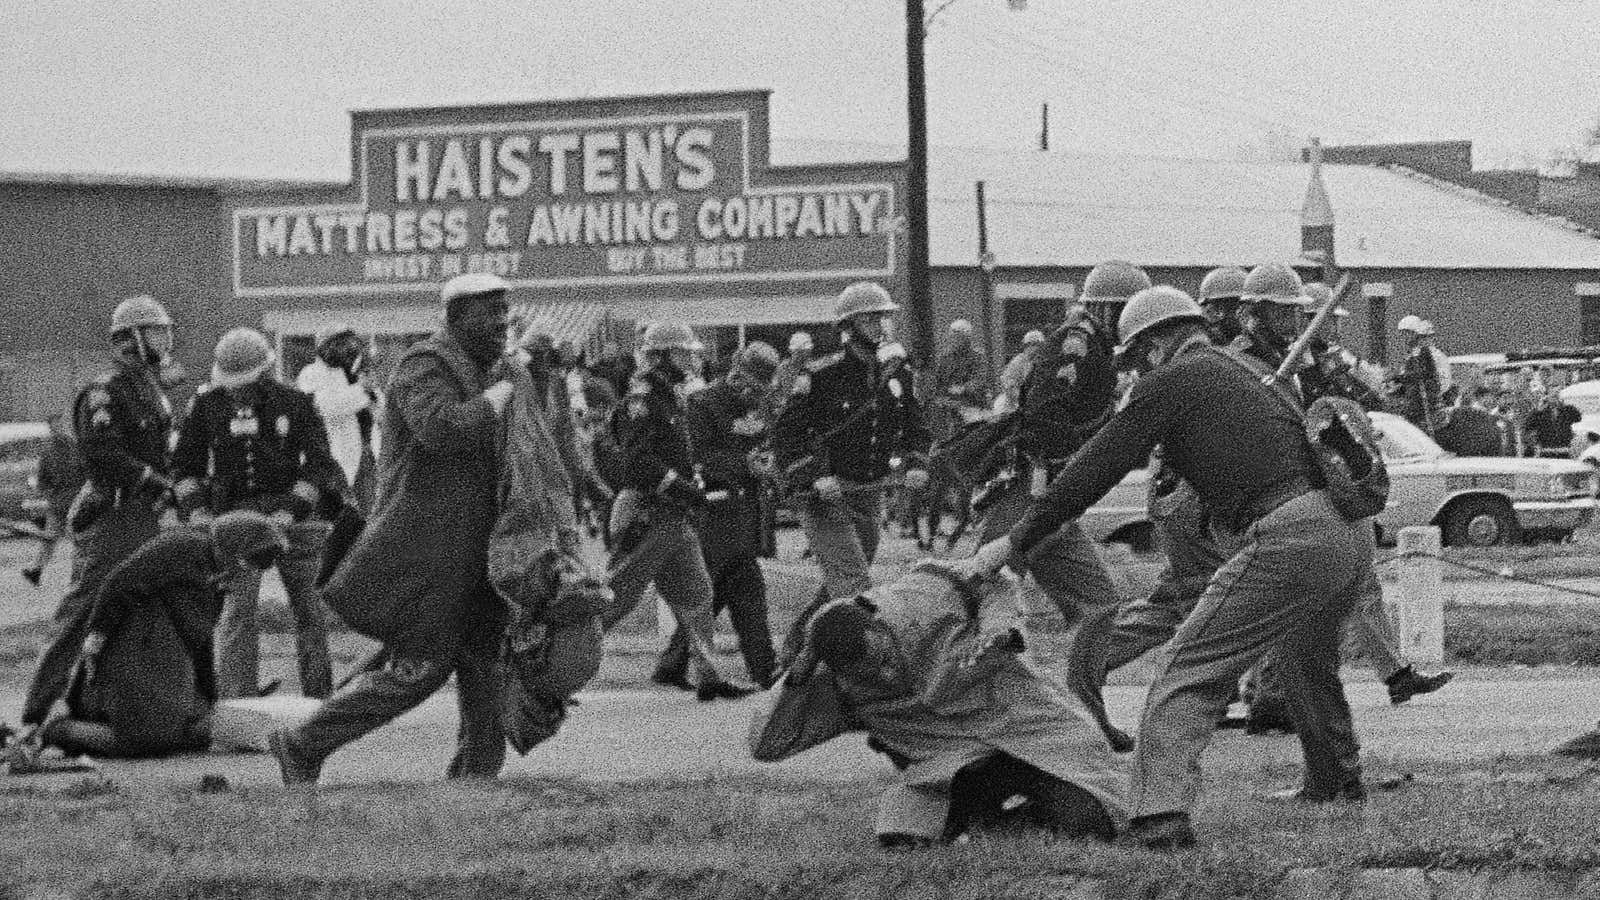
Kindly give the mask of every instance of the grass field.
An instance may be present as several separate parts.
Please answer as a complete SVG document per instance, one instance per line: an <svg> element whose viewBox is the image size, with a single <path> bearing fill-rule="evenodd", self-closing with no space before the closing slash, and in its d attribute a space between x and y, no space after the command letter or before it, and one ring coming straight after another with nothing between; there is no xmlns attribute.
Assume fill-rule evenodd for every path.
<svg viewBox="0 0 1600 900"><path fill-rule="evenodd" d="M311 800L280 791L128 793L94 778L54 793L9 789L0 798L0 894L21 897L46 884L79 896L130 898L440 898L501 896L587 898L1043 897L1081 877L1096 879L1107 897L1178 898L1271 896L1291 870L1322 867L1339 874L1365 869L1419 868L1436 872L1523 871L1566 885L1573 895L1600 895L1600 881L1584 882L1600 861L1593 825L1600 814L1600 771L1535 759L1501 759L1486 770L1431 764L1410 768L1415 779L1358 807L1288 807L1256 796L1261 785L1292 777L1288 771L1250 771L1224 755L1196 819L1203 845L1192 852L1164 854L1060 840L1038 833L979 833L971 842L906 854L885 854L870 842L872 807L882 778L818 787L748 779L614 786L543 780L366 787L326 792Z"/></svg>

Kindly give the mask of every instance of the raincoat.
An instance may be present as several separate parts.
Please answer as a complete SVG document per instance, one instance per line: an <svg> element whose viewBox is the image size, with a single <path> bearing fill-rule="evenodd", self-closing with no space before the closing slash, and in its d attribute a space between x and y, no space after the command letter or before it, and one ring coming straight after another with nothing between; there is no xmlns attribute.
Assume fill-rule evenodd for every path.
<svg viewBox="0 0 1600 900"><path fill-rule="evenodd" d="M843 677L816 660L814 649L804 644L794 666L769 694L769 702L755 717L750 734L751 753L761 761L779 761L848 731L866 729L875 745L903 765L900 783L885 793L880 804L877 832L939 837L949 812L951 780L962 767L1001 751L1091 793L1119 827L1126 822L1127 775L1114 757L1099 726L1080 703L1057 689L1026 652L1004 649L1012 633L1023 634L1013 588L1000 579L961 588L935 564L925 563L891 584L874 589L867 597L894 636L904 684L870 684Z"/></svg>

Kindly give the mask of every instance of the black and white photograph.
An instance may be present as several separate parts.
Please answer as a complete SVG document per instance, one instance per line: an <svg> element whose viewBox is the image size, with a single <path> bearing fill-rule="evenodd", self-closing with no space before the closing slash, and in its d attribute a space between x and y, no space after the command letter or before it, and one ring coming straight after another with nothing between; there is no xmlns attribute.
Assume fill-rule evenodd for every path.
<svg viewBox="0 0 1600 900"><path fill-rule="evenodd" d="M1185 3L1120 0L382 0L232 2L37 0L0 15L0 861L0 900L380 898L1110 900L1600 898L1600 0L1375 0Z"/></svg>

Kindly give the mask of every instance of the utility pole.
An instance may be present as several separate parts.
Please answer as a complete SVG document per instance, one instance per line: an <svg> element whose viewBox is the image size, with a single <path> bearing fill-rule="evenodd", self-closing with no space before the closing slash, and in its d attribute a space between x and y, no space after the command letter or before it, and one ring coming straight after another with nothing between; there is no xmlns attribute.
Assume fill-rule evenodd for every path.
<svg viewBox="0 0 1600 900"><path fill-rule="evenodd" d="M1039 149L1042 151L1049 151L1049 106L1047 101L1042 104L1041 117L1041 127L1039 143Z"/></svg>
<svg viewBox="0 0 1600 900"><path fill-rule="evenodd" d="M907 227L907 269L908 303L912 334L912 355L919 365L931 365L934 355L933 337L934 332L929 265L929 245L927 199L927 128L926 81L924 48L926 32L923 0L906 0L906 34L908 141L906 217Z"/></svg>
<svg viewBox="0 0 1600 900"><path fill-rule="evenodd" d="M993 273L996 263L994 255L989 251L986 214L985 181L979 179L975 185L981 297L981 323L986 361L998 362L1000 355L996 350L997 344L994 328L994 292ZM1003 341L999 345L1004 350Z"/></svg>

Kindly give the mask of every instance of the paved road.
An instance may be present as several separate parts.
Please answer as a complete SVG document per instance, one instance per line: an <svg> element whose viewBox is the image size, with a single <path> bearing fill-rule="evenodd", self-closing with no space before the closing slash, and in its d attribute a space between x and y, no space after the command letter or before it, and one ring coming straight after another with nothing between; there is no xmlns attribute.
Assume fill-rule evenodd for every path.
<svg viewBox="0 0 1600 900"><path fill-rule="evenodd" d="M743 741L756 700L700 705L681 693L650 690L585 691L565 730L524 758L511 757L506 775L526 777L562 776L609 782L758 775L814 781L849 780L890 770L886 762L866 749L860 736L845 737L783 764L759 764L748 757ZM1377 682L1352 673L1350 693L1368 756L1378 770L1389 760L1489 760L1501 754L1538 753L1600 718L1600 675L1582 678L1557 671L1482 670L1466 673L1444 691L1399 708L1389 708ZM327 765L325 785L437 780L451 755L455 728L454 696L448 689L391 725L338 753ZM195 784L203 773L222 773L235 785L276 785L276 768L270 757L217 753L154 761L101 761L103 773L131 789ZM1251 766L1298 762L1298 744L1289 738L1248 738L1238 732L1223 732L1218 740L1235 746ZM1128 728L1135 726L1145 687L1125 684L1107 688L1113 717ZM16 686L0 687L0 709L15 710L19 701ZM44 784L69 777L10 779L11 784Z"/></svg>

